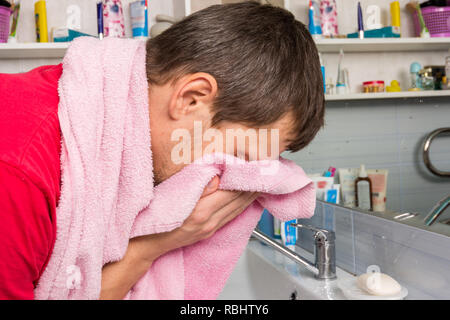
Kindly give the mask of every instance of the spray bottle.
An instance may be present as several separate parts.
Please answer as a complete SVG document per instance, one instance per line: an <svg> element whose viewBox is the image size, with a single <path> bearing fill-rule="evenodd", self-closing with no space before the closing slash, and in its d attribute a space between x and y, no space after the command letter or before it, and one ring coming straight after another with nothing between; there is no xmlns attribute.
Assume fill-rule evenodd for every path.
<svg viewBox="0 0 450 320"><path fill-rule="evenodd" d="M48 33L47 20L46 5L46 1L44 0L40 0L35 3L35 9L36 31L36 41L39 42L48 42Z"/></svg>

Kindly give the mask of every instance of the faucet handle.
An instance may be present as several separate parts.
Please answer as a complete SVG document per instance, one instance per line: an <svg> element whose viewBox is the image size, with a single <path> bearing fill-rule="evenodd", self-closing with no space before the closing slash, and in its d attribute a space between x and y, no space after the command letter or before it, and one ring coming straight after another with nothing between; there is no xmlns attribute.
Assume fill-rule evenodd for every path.
<svg viewBox="0 0 450 320"><path fill-rule="evenodd" d="M318 228L310 225L306 225L297 223L291 223L291 226L298 228L301 228L309 230L315 232L314 237L315 238L321 238L325 241L334 241L335 239L335 233L336 232L325 229Z"/></svg>
<svg viewBox="0 0 450 320"><path fill-rule="evenodd" d="M336 264L335 241L335 233L334 231L318 228L310 225L306 225L295 223L291 223L293 227L306 229L314 232L315 246L315 261L314 265L316 266L319 271L317 277L320 279L332 279L336 278Z"/></svg>

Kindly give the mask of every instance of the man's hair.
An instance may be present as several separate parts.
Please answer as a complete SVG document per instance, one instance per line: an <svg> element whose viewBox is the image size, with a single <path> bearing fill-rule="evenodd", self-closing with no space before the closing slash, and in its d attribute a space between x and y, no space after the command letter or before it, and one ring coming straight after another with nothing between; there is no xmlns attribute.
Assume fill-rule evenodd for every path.
<svg viewBox="0 0 450 320"><path fill-rule="evenodd" d="M289 151L299 151L310 143L324 123L324 89L318 53L314 42L305 25L295 19L291 13L281 8L249 1L235 4L214 5L190 15L147 43L147 76L150 84L162 85L175 80L184 75L199 72L210 73L218 82L218 95L213 105L213 127L224 121L244 124L253 127L257 127L272 124L290 112L294 115L293 132L295 137L288 147Z"/></svg>

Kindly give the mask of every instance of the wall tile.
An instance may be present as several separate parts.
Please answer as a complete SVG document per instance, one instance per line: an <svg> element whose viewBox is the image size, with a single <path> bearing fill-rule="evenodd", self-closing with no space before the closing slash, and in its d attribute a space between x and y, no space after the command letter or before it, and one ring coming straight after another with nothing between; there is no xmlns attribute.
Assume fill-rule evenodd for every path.
<svg viewBox="0 0 450 320"><path fill-rule="evenodd" d="M356 273L355 262L355 252L354 235L353 212L350 210L337 207L331 207L334 208L335 221L336 243L336 264L341 268L349 272L354 274Z"/></svg>

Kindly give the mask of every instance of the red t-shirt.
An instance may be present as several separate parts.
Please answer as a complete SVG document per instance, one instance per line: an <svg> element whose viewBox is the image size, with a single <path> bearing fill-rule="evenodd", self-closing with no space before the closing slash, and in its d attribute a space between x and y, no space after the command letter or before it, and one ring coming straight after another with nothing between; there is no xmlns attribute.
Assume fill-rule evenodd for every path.
<svg viewBox="0 0 450 320"><path fill-rule="evenodd" d="M60 130L57 112L59 100L58 91L58 81L62 72L62 65L40 67L26 73L18 74L0 74L0 299L34 299L34 289L50 258L56 237L56 208L60 192Z"/></svg>

